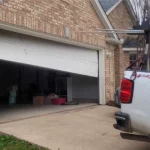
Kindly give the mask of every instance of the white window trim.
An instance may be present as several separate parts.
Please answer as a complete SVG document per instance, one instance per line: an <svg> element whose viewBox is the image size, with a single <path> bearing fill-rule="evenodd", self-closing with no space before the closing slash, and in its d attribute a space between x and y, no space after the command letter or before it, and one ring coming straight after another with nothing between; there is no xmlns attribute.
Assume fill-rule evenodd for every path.
<svg viewBox="0 0 150 150"><path fill-rule="evenodd" d="M136 52L137 50L137 48L123 48L123 51L128 52ZM142 51L144 50L142 49L141 49Z"/></svg>

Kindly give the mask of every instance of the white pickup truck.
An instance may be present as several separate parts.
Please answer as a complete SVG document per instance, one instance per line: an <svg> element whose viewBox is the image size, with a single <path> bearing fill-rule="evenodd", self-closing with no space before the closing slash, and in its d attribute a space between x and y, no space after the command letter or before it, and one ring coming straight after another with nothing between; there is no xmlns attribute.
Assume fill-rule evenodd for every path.
<svg viewBox="0 0 150 150"><path fill-rule="evenodd" d="M118 123L114 125L115 128L126 132L135 132L140 133L149 137L150 137L150 72L146 72L138 71L136 72L136 76L135 80L131 80L131 77L133 73L133 71L125 71L124 74L124 78L122 79L120 95L121 107L121 112L117 112L115 115L115 117L117 122Z"/></svg>

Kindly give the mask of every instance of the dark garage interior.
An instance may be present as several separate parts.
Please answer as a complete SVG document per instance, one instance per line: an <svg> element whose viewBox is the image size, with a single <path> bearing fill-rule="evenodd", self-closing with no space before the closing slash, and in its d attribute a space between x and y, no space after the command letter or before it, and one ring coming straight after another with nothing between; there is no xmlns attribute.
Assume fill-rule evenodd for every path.
<svg viewBox="0 0 150 150"><path fill-rule="evenodd" d="M88 77L77 75L72 74L59 71L52 70L24 64L17 63L6 61L1 60L0 63L0 69L1 67L0 74L0 105L11 105L20 104L18 105L26 104L33 105L31 104L45 105L45 104L50 106L52 97L58 96L64 99L69 103L68 97L66 96L71 95L72 99L70 100L76 103L74 104L85 103L98 103L98 85L97 78ZM70 86L67 82L68 78L72 78L72 85ZM10 99L13 97L16 100L12 104ZM38 97L38 101L34 100L35 97ZM42 99L45 102L41 103ZM39 97L43 98L39 100ZM69 90L70 94L67 93ZM51 97L50 101L49 97Z"/></svg>
<svg viewBox="0 0 150 150"><path fill-rule="evenodd" d="M9 98L13 85L17 88L16 96L16 100L15 104L33 104L33 97L36 96L47 96L50 94L55 93L59 95L60 97L64 97L67 98L67 81L66 79L69 74L61 73L63 72L58 72L33 66L16 63L14 63L6 61L0 61L0 69L1 67L0 76L0 105L8 105L9 103Z"/></svg>

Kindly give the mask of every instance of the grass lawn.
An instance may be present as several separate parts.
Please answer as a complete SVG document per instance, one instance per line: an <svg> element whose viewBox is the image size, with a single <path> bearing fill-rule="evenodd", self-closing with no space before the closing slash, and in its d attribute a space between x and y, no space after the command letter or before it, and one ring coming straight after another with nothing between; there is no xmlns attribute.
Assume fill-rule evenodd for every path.
<svg viewBox="0 0 150 150"><path fill-rule="evenodd" d="M49 149L42 148L36 145L33 145L29 143L15 138L11 136L5 135L0 135L0 150L47 150Z"/></svg>

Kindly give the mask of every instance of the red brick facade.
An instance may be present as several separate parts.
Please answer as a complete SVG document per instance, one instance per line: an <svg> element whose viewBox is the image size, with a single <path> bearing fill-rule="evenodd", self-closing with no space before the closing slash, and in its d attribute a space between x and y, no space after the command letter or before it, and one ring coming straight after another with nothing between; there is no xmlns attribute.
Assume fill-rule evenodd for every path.
<svg viewBox="0 0 150 150"><path fill-rule="evenodd" d="M129 65L129 52L124 52L122 46L118 47L116 47L115 52L114 63L115 61L115 82L116 80L115 84L116 82L115 86L115 89L119 87L120 86L120 82L123 76L124 71Z"/></svg>

